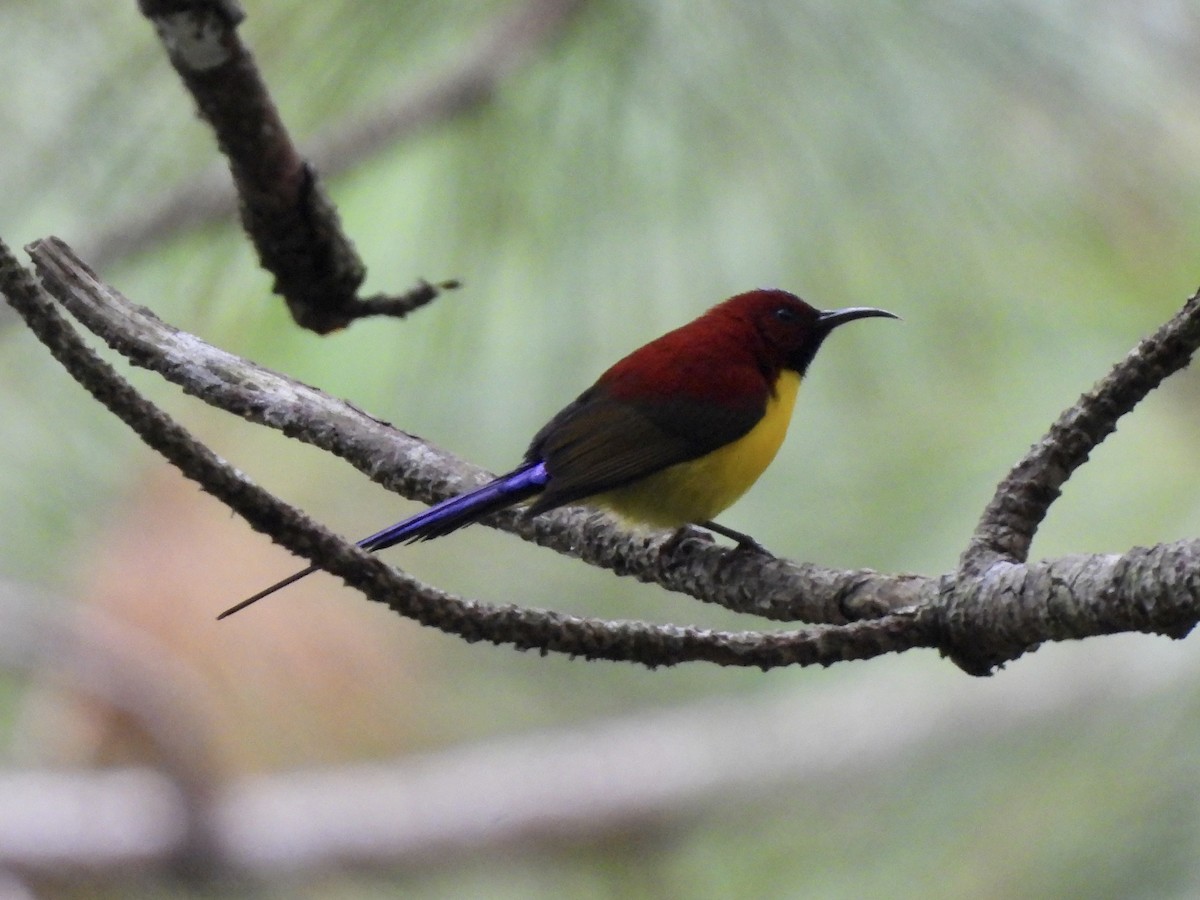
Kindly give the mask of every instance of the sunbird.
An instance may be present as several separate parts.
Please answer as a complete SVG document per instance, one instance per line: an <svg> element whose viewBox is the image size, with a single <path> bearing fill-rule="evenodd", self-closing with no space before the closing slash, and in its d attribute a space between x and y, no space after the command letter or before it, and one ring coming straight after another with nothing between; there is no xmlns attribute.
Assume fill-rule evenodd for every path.
<svg viewBox="0 0 1200 900"><path fill-rule="evenodd" d="M770 464L785 438L800 381L826 337L841 324L868 317L899 318L882 308L858 307L821 311L783 289L758 289L730 297L691 322L661 336L623 358L537 432L518 467L476 489L448 499L356 543L372 553L398 544L439 538L505 507L531 500L523 515L531 517L574 502L605 508L632 522L671 529L693 523L735 540L740 546L761 549L751 537L718 524L713 519L742 496ZM317 570L312 565L264 589L223 612L218 619L230 615Z"/></svg>

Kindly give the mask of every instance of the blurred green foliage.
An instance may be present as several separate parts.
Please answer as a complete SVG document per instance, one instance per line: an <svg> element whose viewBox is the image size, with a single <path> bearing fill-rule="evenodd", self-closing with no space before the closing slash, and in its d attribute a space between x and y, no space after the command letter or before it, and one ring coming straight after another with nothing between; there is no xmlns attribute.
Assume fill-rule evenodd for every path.
<svg viewBox="0 0 1200 900"><path fill-rule="evenodd" d="M401 290L419 278L461 278L466 286L406 322L366 322L325 340L294 329L232 222L165 237L103 273L123 291L181 328L309 382L495 470L512 464L537 426L618 356L730 294L754 286L785 286L820 306L881 305L905 318L838 332L807 380L790 440L762 483L725 518L781 554L826 564L936 573L951 568L994 484L1056 416L1197 287L1199 95L1194 90L1200 7L1174 2L731 3L595 0L482 108L431 127L333 180L329 187L370 270L367 290ZM1144 710L1109 710L1099 725L1067 721L1061 731L1015 734L1004 746L955 748L856 792L819 787L707 812L639 839L413 876L402 882L412 896L1183 896L1195 880L1197 771L1177 758L1199 735L1167 713L1179 697ZM14 246L53 232L82 247L149 201L214 165L214 147L133 3L8 3L1 8L5 97L0 103L3 237ZM72 594L89 576L75 566L159 461L83 396L11 317L1 319L0 392L6 439L0 446L0 572ZM449 66L509 3L300 4L274 0L250 4L243 32L301 146ZM838 674L639 670L527 656L421 633L428 678L423 742L431 746L726 692L824 688ZM1114 551L1200 533L1196 483L1198 381L1186 372L1147 400L1069 484L1034 546L1036 555ZM744 621L475 529L403 554L406 569L467 596L591 614L750 628ZM134 379L246 471L356 537L407 510L334 462L208 412L141 376ZM314 885L310 896L390 894L391 880ZM1135 649L1146 655L1195 652L1146 638ZM1044 648L1038 657L1070 652L1087 666L1087 648ZM880 673L929 660L869 662Z"/></svg>

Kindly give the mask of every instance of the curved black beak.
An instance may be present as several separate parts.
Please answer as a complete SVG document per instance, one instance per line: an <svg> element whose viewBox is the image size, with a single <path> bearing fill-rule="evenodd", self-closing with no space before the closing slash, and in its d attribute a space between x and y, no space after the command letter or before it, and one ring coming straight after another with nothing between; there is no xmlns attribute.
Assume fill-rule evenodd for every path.
<svg viewBox="0 0 1200 900"><path fill-rule="evenodd" d="M900 319L898 315L882 309L867 307L852 307L819 312L817 324L827 332L838 326L857 319L872 317L883 317L895 319Z"/></svg>

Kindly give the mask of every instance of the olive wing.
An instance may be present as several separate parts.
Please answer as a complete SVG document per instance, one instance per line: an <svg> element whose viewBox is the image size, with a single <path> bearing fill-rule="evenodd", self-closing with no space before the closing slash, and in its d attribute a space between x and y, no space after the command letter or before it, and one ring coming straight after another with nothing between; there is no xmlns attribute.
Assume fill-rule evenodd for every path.
<svg viewBox="0 0 1200 900"><path fill-rule="evenodd" d="M547 487L527 511L532 515L629 484L670 466L699 458L747 434L763 416L766 406L766 397L733 403L716 403L687 398L633 402L615 399L599 388L590 389L558 414L535 436L526 455L527 460L544 462L549 476Z"/></svg>

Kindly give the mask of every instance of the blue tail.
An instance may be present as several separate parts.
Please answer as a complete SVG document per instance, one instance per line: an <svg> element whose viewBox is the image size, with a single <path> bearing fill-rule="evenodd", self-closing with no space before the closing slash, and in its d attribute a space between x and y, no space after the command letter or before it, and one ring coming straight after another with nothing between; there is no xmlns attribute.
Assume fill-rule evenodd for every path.
<svg viewBox="0 0 1200 900"><path fill-rule="evenodd" d="M443 501L422 512L356 542L361 548L374 552L404 542L409 543L433 539L448 534L489 514L534 496L544 488L548 478L544 463L529 462L479 488ZM222 612L217 618L223 619L316 571L318 567L310 566L270 586Z"/></svg>
<svg viewBox="0 0 1200 900"><path fill-rule="evenodd" d="M482 487L443 501L426 510L357 542L358 546L370 551L381 550L403 542L408 543L429 540L446 535L487 515L526 499L540 492L546 484L547 476L544 463L527 463L512 472L497 478Z"/></svg>

